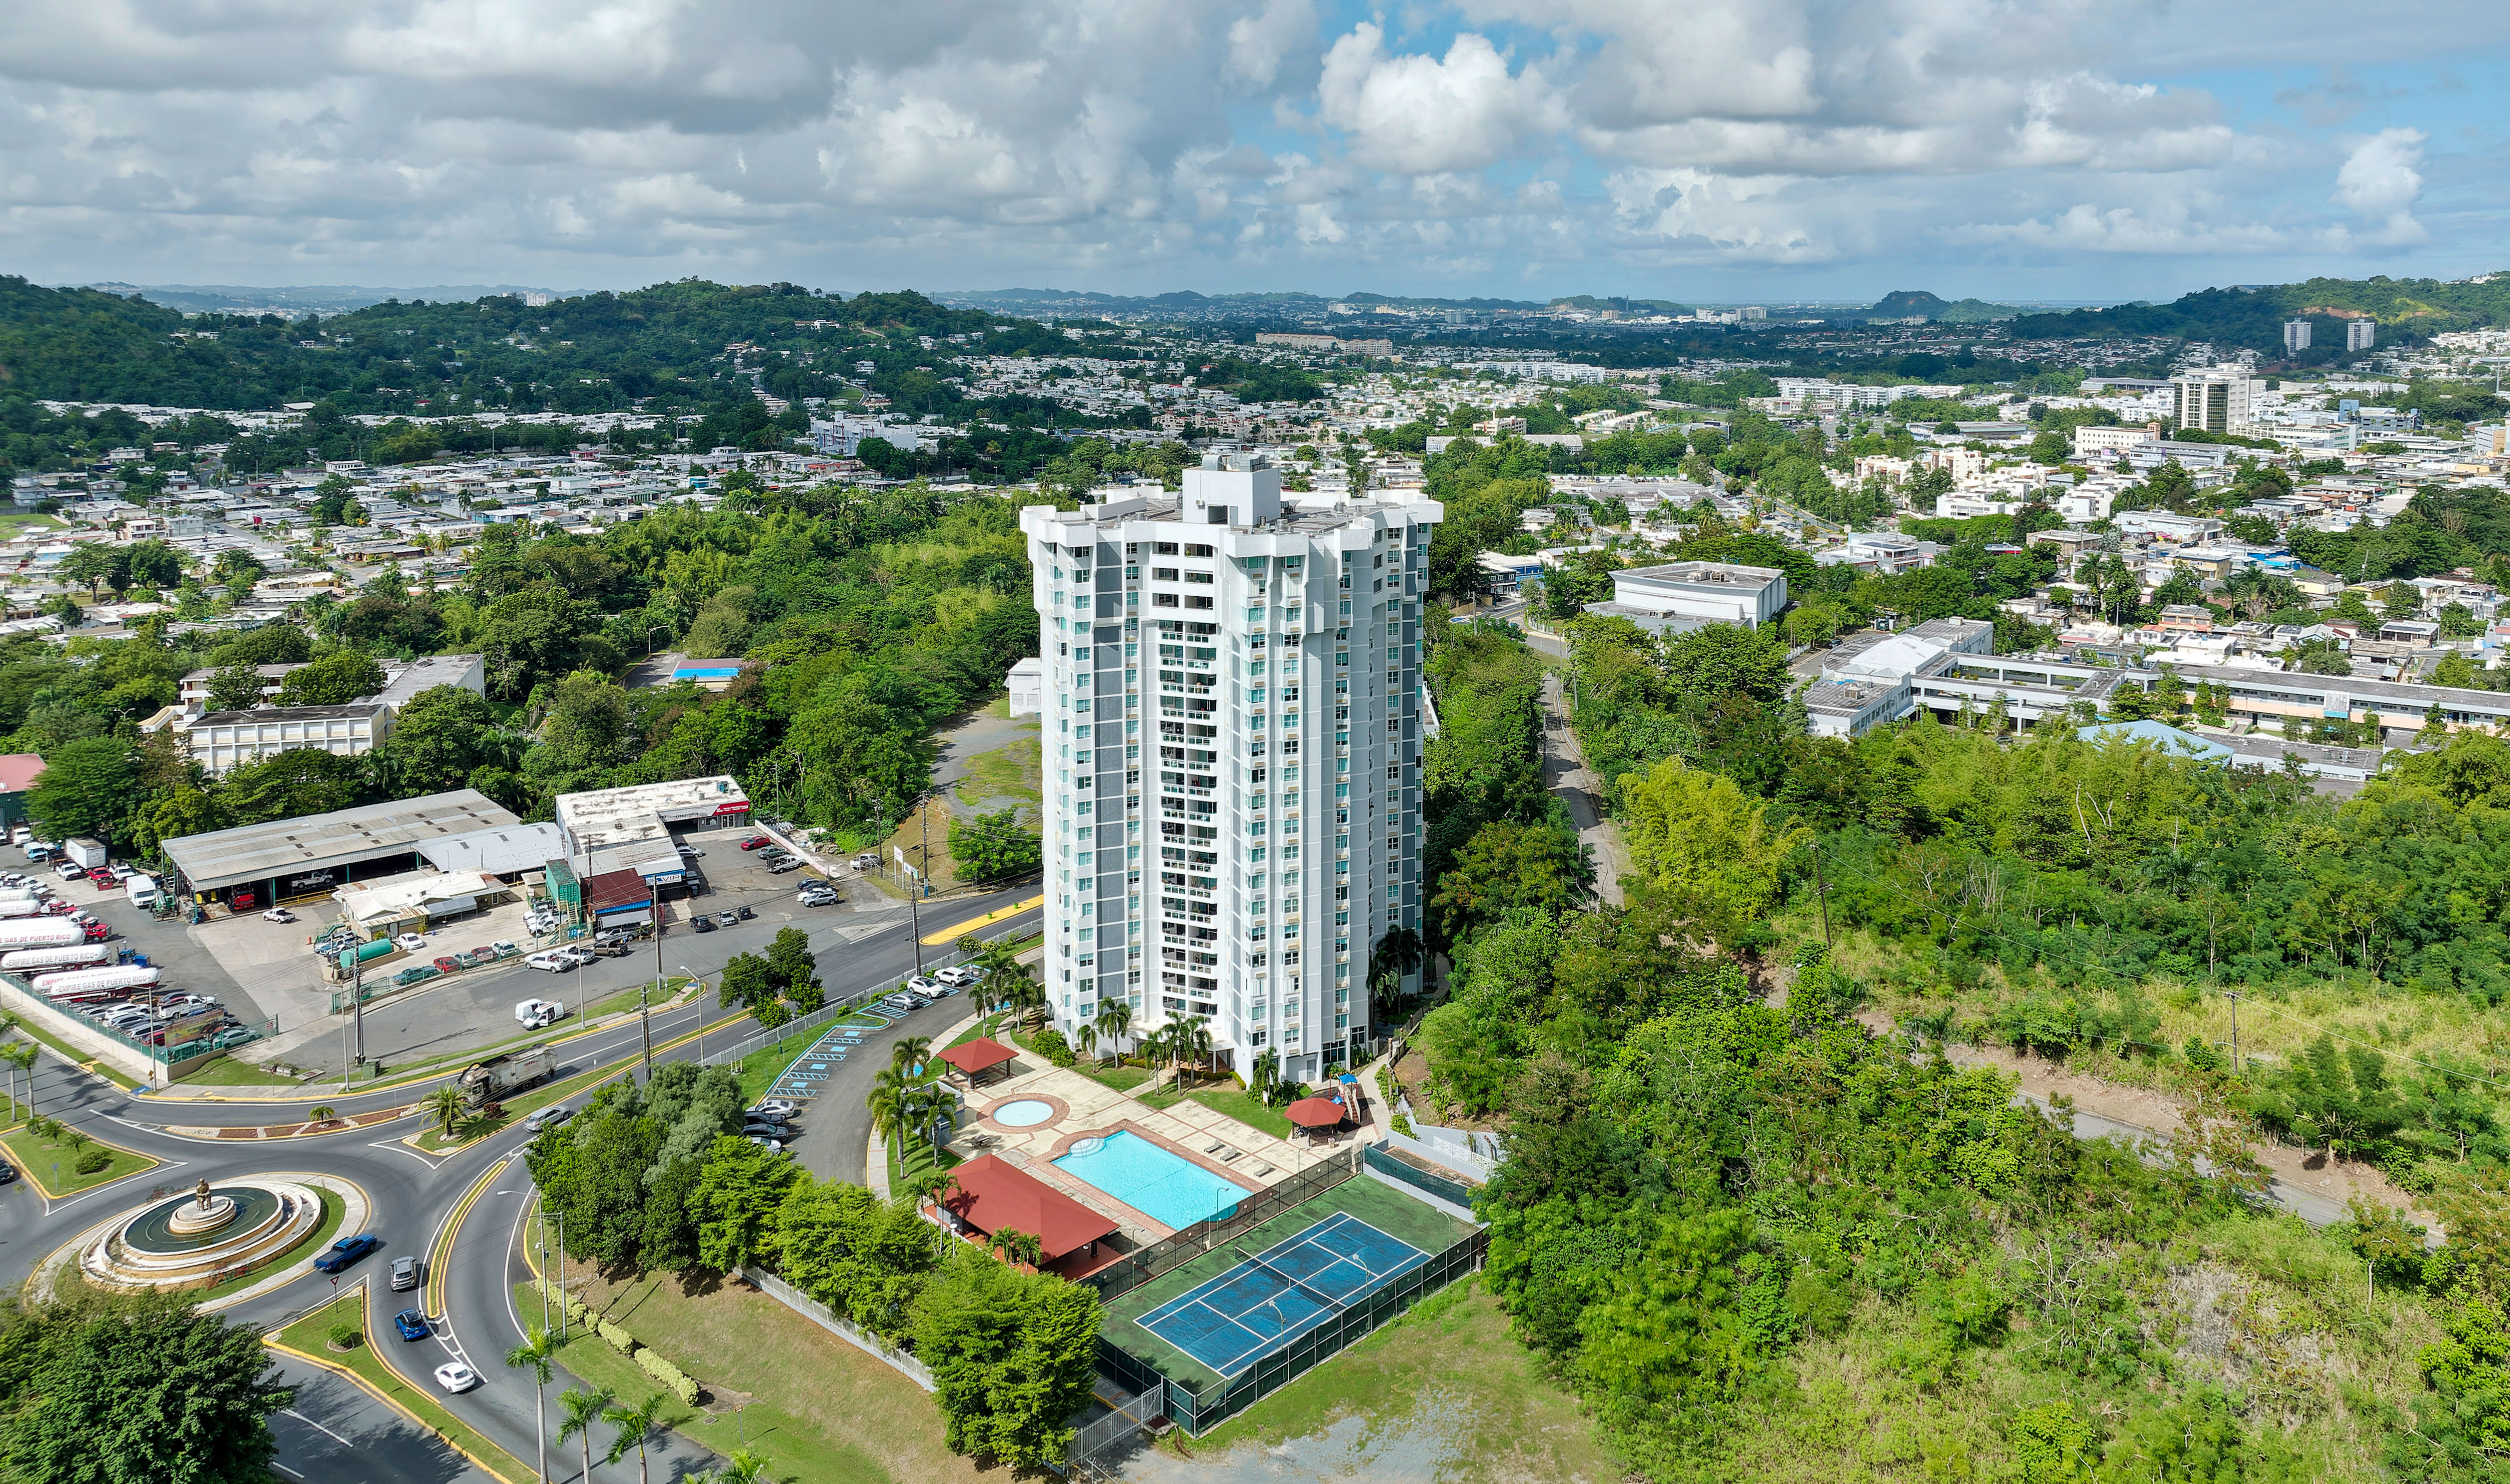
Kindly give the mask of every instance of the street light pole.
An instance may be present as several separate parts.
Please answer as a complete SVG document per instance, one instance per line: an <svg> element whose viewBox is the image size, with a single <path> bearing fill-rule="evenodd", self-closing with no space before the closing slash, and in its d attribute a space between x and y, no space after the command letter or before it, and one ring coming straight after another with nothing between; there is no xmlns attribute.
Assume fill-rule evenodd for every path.
<svg viewBox="0 0 2510 1484"><path fill-rule="evenodd" d="M704 1032L704 1015L702 992L697 1001L698 1006L697 1059L702 1067L704 1063L703 1040ZM703 991L703 978L687 966L682 966L682 972L688 976L691 984Z"/></svg>
<svg viewBox="0 0 2510 1484"><path fill-rule="evenodd" d="M652 1074L652 1046L650 1026L650 992L640 984L640 1027L643 1039L643 1065L646 1083L650 1084ZM662 957L663 910L660 891L656 888L651 905L653 933L655 943L657 975L651 993L659 993L664 970Z"/></svg>

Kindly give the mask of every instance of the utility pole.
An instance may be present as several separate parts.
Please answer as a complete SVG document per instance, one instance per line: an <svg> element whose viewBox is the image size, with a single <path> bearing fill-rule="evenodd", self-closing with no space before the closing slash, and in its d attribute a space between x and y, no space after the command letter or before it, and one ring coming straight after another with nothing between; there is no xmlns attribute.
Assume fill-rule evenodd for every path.
<svg viewBox="0 0 2510 1484"><path fill-rule="evenodd" d="M2225 995L2230 1004L2232 1061L2231 1071L2234 1076L2238 1076L2241 1070L2237 1018L2237 1005L2241 996L2235 991L2226 991Z"/></svg>
<svg viewBox="0 0 2510 1484"><path fill-rule="evenodd" d="M656 889L651 906L657 975L651 992L640 985L640 1027L643 1039L643 1065L646 1083L650 1085L652 1047L650 1025L650 993L659 993L664 970L662 957L663 912L661 893Z"/></svg>
<svg viewBox="0 0 2510 1484"><path fill-rule="evenodd" d="M356 1046L356 1065L362 1066L366 1058L363 1046L362 1027L362 964L357 945L348 950L352 961L353 985L352 990L352 1017Z"/></svg>

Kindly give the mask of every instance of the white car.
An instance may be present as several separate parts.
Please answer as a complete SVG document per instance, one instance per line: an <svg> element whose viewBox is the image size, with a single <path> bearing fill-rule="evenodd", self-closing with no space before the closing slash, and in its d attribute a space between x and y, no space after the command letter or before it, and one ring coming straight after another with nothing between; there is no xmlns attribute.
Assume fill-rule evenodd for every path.
<svg viewBox="0 0 2510 1484"><path fill-rule="evenodd" d="M405 932L393 937L392 942L396 948L404 952L415 953L423 951L427 945L427 940L423 935L415 932Z"/></svg>
<svg viewBox="0 0 2510 1484"><path fill-rule="evenodd" d="M598 962L599 956L586 947L569 945L551 951L567 956L578 966L588 966Z"/></svg>
<svg viewBox="0 0 2510 1484"><path fill-rule="evenodd" d="M563 952L553 951L534 954L523 960L526 966L535 970L557 972L571 971L577 966L575 960Z"/></svg>
<svg viewBox="0 0 2510 1484"><path fill-rule="evenodd" d="M437 1367L434 1373L437 1383L450 1393L461 1393L480 1385L480 1377L474 1369L457 1360Z"/></svg>
<svg viewBox="0 0 2510 1484"><path fill-rule="evenodd" d="M933 977L943 984L964 988L978 982L981 977L980 971L972 967L965 965L953 965L936 970Z"/></svg>

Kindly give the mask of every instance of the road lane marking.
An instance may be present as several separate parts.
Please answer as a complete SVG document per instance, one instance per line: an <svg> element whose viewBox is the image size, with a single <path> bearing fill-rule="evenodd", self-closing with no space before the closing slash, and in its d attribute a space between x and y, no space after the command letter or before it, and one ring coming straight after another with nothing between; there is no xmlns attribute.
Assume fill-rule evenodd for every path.
<svg viewBox="0 0 2510 1484"><path fill-rule="evenodd" d="M432 1316L444 1314L447 1291L446 1261L463 1220L494 1180L506 1172L512 1161L510 1158L494 1162L475 1183L460 1201L446 1216L429 1244L429 1280L422 1299L424 1310Z"/></svg>
<svg viewBox="0 0 2510 1484"><path fill-rule="evenodd" d="M304 1424L346 1447L354 1449L356 1445L349 1439L298 1411L292 1409L283 1409L283 1414Z"/></svg>
<svg viewBox="0 0 2510 1484"><path fill-rule="evenodd" d="M1017 902L1011 903L924 936L922 942L927 946L951 943L961 936L1042 905L1045 896L1041 894Z"/></svg>

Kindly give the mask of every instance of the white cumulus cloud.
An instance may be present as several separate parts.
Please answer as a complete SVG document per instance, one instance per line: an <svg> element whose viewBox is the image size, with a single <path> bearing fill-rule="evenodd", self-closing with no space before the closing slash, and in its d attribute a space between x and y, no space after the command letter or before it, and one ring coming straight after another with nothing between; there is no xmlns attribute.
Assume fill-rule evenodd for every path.
<svg viewBox="0 0 2510 1484"><path fill-rule="evenodd" d="M2408 128L2387 128L2357 145L2339 170L2333 200L2359 218L2374 241L2388 244L2420 242L2426 233L2411 212L2423 188L2421 169L2427 136L2423 132Z"/></svg>
<svg viewBox="0 0 2510 1484"><path fill-rule="evenodd" d="M1352 159L1372 168L1413 175L1481 169L1536 141L1557 119L1544 78L1532 66L1511 73L1507 59L1483 36L1468 32L1456 36L1442 59L1420 54L1388 54L1379 25L1363 21L1327 52L1317 94L1322 121L1340 133Z"/></svg>

